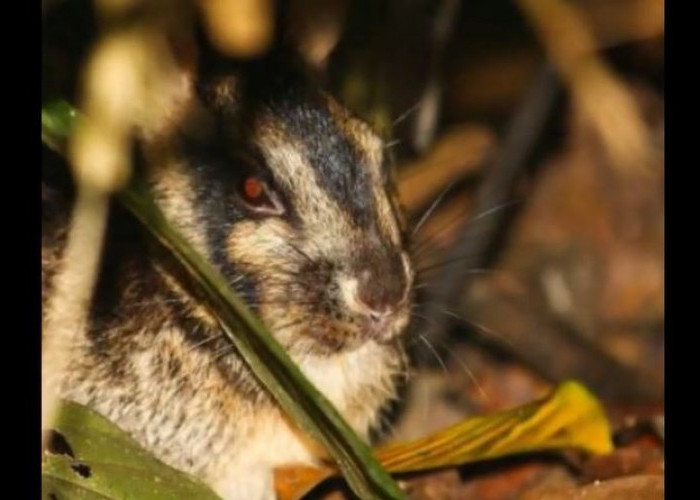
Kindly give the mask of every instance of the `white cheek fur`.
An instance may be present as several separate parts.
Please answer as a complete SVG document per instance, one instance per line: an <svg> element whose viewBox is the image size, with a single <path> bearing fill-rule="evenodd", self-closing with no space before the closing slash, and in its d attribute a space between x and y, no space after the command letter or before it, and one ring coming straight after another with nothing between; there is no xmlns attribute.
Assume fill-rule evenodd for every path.
<svg viewBox="0 0 700 500"><path fill-rule="evenodd" d="M358 279L341 275L336 279L339 287L341 299L345 307L346 307L351 311L357 313L362 313L365 308L362 305L358 300Z"/></svg>

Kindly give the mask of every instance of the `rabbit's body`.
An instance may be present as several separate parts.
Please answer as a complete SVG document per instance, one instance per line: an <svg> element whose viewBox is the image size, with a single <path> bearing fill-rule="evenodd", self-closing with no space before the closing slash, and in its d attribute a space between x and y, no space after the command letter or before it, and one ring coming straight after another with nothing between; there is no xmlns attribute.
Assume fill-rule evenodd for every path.
<svg viewBox="0 0 700 500"><path fill-rule="evenodd" d="M360 435L367 438L406 370L400 335L408 320L411 271L384 166L381 143L367 127L307 81L294 67L275 59L211 72L206 80L193 82L192 95L177 123L156 134L144 134L142 153L149 163L148 178L163 212L249 302L303 371L335 405ZM186 276L125 212L113 207L100 277L94 299L88 331L73 349L62 395L99 411L126 431L164 462L202 478L226 499L273 498L272 469L280 464L316 462L323 454L286 418L246 368L205 307ZM48 189L44 204L43 259L44 292L48 295L62 249L69 198Z"/></svg>

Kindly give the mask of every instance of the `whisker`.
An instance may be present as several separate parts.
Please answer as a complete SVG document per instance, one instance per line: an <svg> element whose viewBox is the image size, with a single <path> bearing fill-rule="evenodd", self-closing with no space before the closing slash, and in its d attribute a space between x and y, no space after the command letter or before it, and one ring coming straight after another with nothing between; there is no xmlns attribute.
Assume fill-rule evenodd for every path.
<svg viewBox="0 0 700 500"><path fill-rule="evenodd" d="M303 257L309 262L312 264L316 264L316 261L310 257L307 253L303 251L296 245L291 242L288 242L288 246L291 248Z"/></svg>
<svg viewBox="0 0 700 500"><path fill-rule="evenodd" d="M467 255L463 255L458 257L447 259L443 261L426 266L422 268L416 270L416 273L419 274L425 273L429 271L437 269L453 263L469 259L473 257L472 253Z"/></svg>
<svg viewBox="0 0 700 500"><path fill-rule="evenodd" d="M434 320L424 315L418 313L414 311L411 311L411 317L414 318L414 317L422 320L429 323L434 324ZM414 345L417 340L414 340L412 345Z"/></svg>
<svg viewBox="0 0 700 500"><path fill-rule="evenodd" d="M246 303L249 307L272 306L276 305L289 306L311 306L317 304L317 301L303 301L295 300L291 298L285 298L283 299L276 300L246 301Z"/></svg>
<svg viewBox="0 0 700 500"><path fill-rule="evenodd" d="M446 349L447 354L460 365L465 373L474 384L482 398L487 402L491 400L487 393L479 382L476 376L472 370L467 366L465 362L449 349L445 342L440 342Z"/></svg>
<svg viewBox="0 0 700 500"><path fill-rule="evenodd" d="M429 271L443 267L449 264L463 260L470 259L473 255L471 251L456 257L435 262L415 270L416 275L421 275ZM479 275L494 274L498 272L503 272L496 269L478 268L471 268L467 269L459 269L458 276L471 275Z"/></svg>
<svg viewBox="0 0 700 500"><path fill-rule="evenodd" d="M210 342L220 338L224 339L228 341L228 338L224 335L222 331L218 331L217 333L193 344L188 347L184 352L186 353L191 351L197 348L201 347ZM287 328L289 328L303 322L304 318L299 320L296 320L280 326L273 325L273 326L268 328L272 331L281 331ZM232 346L234 344L227 344L228 346ZM217 355L215 351L215 359Z"/></svg>
<svg viewBox="0 0 700 500"><path fill-rule="evenodd" d="M233 279L233 281L229 284L233 285L237 284L245 278L245 277L244 273Z"/></svg>
<svg viewBox="0 0 700 500"><path fill-rule="evenodd" d="M444 372L445 376L448 376L448 371L446 366L443 361L434 347L424 335L417 333L419 338L429 349L435 357L441 366Z"/></svg>
<svg viewBox="0 0 700 500"><path fill-rule="evenodd" d="M450 350L448 345L442 341L438 342L444 347L449 356L451 356L460 366L468 377L474 384L481 396L486 401L490 401L490 398L474 373L466 364L466 363ZM427 345L433 354L438 360L443 368L446 376L447 374L447 370L444 363L438 355L436 350L424 335L420 334L417 334L419 340L420 340ZM432 321L426 316L416 314L414 315L429 322Z"/></svg>
<svg viewBox="0 0 700 500"><path fill-rule="evenodd" d="M230 343L225 346L219 349L214 352L212 358L212 362L214 362L227 355L235 351L236 351L235 345L232 343Z"/></svg>
<svg viewBox="0 0 700 500"><path fill-rule="evenodd" d="M413 291L422 289L430 287L430 283L418 283L414 285L413 284L412 289Z"/></svg>
<svg viewBox="0 0 700 500"><path fill-rule="evenodd" d="M135 306L153 305L160 304L167 304L184 303L186 300L177 298L174 299L152 298L146 300L131 302L128 305Z"/></svg>
<svg viewBox="0 0 700 500"><path fill-rule="evenodd" d="M439 194L416 224L413 229L411 233L411 237L415 236L415 235L432 214L433 214L440 203L455 184L457 182L452 180Z"/></svg>
<svg viewBox="0 0 700 500"><path fill-rule="evenodd" d="M184 353L188 353L200 347L204 346L204 345L217 339L223 337L221 333L216 333L218 334L213 335L195 343L189 346L184 352Z"/></svg>
<svg viewBox="0 0 700 500"><path fill-rule="evenodd" d="M457 213L446 221L444 223L443 227L438 228L436 232L422 240L417 240L412 243L413 246L414 244L413 253L414 258L419 256L424 251L428 244L432 243L436 239L462 220L463 216L468 212L470 207L468 207ZM471 224L479 220L492 215L512 206L522 202L522 200L510 200L475 215L467 224Z"/></svg>
<svg viewBox="0 0 700 500"><path fill-rule="evenodd" d="M472 320L467 319L460 315L444 308L440 311L448 316L456 319L474 327L481 331L486 333L507 344L511 347L515 349L515 345L504 335L500 334L489 328L483 325Z"/></svg>
<svg viewBox="0 0 700 500"><path fill-rule="evenodd" d="M304 319L300 319L288 323L281 326L274 326L270 327L270 330L275 331L281 331L285 329L290 328L299 324L303 323L305 321Z"/></svg>
<svg viewBox="0 0 700 500"><path fill-rule="evenodd" d="M405 111L398 116L392 123L392 127L394 127L406 119L414 112L419 108L422 102L422 97L413 105Z"/></svg>
<svg viewBox="0 0 700 500"><path fill-rule="evenodd" d="M506 202L505 202L495 206L480 213L470 220L470 223L472 223L483 218L503 210L509 207L517 204L522 203L522 200L511 200Z"/></svg>
<svg viewBox="0 0 700 500"><path fill-rule="evenodd" d="M276 228L274 230L278 236L285 240L286 246L290 248L310 262L310 263L315 264L316 262L313 258L291 241L288 241L287 236L283 234Z"/></svg>
<svg viewBox="0 0 700 500"><path fill-rule="evenodd" d="M435 231L435 232L421 239L414 240L411 244L413 257L415 258L421 255L429 245L456 225L463 220L468 213L471 207L467 206L462 210L455 214L445 221L442 222L440 226Z"/></svg>
<svg viewBox="0 0 700 500"><path fill-rule="evenodd" d="M389 149L398 145L401 144L402 140L401 139L397 139L388 142L383 145L383 149Z"/></svg>

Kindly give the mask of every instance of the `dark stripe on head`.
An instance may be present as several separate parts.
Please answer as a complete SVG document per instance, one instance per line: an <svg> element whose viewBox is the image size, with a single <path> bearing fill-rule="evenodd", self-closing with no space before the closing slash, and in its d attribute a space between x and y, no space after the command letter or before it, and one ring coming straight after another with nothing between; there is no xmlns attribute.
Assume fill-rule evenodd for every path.
<svg viewBox="0 0 700 500"><path fill-rule="evenodd" d="M255 97L252 101L261 104L264 109L303 151L314 172L318 185L348 213L353 221L360 226L367 227L374 219L374 201L370 174L365 164L365 156L355 148L334 118L323 95L313 88L299 72L289 67L286 63L277 66L274 72L266 71L256 72L246 85L246 96L250 91Z"/></svg>

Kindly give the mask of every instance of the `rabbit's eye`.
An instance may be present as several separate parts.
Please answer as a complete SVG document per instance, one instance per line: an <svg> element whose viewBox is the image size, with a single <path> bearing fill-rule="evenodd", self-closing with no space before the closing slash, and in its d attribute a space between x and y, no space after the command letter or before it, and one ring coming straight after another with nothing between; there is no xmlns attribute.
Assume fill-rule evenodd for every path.
<svg viewBox="0 0 700 500"><path fill-rule="evenodd" d="M250 176L245 179L243 186L243 193L247 202L253 204L259 204L268 201L263 185L261 180L253 176Z"/></svg>
<svg viewBox="0 0 700 500"><path fill-rule="evenodd" d="M249 175L243 179L240 189L240 195L245 207L256 213L268 215L280 215L284 212L284 208L275 192L269 186L266 182L257 176L253 175Z"/></svg>

